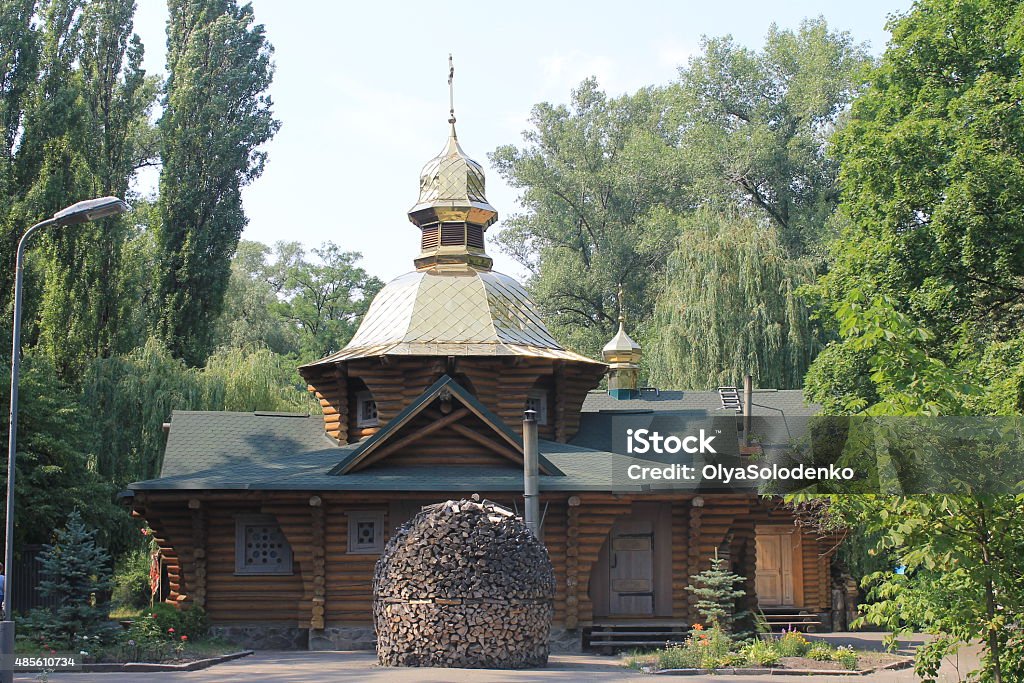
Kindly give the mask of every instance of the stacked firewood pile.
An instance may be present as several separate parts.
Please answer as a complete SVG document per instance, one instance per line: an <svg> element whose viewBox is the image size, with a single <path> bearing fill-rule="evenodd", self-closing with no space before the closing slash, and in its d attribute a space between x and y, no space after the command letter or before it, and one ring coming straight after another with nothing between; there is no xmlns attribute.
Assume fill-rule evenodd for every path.
<svg viewBox="0 0 1024 683"><path fill-rule="evenodd" d="M547 664L555 585L553 569L545 547L510 510L473 495L474 500L451 501L426 507L393 535L376 565L374 577L374 618L379 662L387 666L425 666L475 668L523 668Z"/></svg>

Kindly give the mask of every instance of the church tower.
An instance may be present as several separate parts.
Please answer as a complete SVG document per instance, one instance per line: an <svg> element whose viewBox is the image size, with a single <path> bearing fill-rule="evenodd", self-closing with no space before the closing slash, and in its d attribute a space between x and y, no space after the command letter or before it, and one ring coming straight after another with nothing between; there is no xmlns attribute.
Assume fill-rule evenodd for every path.
<svg viewBox="0 0 1024 683"><path fill-rule="evenodd" d="M503 420L511 430L521 431L522 411L528 407L538 411L540 437L565 442L578 431L580 409L588 391L599 384L607 365L563 348L548 331L527 291L513 278L492 270L493 260L485 253L485 231L497 221L497 211L486 201L484 168L464 152L456 135L454 106L450 107L448 138L441 153L426 164L420 173L418 197L407 217L420 231L419 252L413 260L414 270L391 281L375 297L354 336L344 349L298 369L324 406L325 431L340 443L352 443L372 435L401 413L438 379L450 377Z"/></svg>

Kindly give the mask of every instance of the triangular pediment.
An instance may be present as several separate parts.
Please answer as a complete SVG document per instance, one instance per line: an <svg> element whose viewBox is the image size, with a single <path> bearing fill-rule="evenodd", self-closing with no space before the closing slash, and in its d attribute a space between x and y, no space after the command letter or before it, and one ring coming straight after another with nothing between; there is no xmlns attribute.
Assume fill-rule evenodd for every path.
<svg viewBox="0 0 1024 683"><path fill-rule="evenodd" d="M422 449L434 440L456 439L470 445L479 453L497 463L523 466L522 438L448 375L444 375L386 425L363 443L330 471L330 475L344 475L394 459L401 459L403 454ZM539 459L540 474L559 476L562 472L541 455ZM430 462L424 458L423 466L430 466Z"/></svg>

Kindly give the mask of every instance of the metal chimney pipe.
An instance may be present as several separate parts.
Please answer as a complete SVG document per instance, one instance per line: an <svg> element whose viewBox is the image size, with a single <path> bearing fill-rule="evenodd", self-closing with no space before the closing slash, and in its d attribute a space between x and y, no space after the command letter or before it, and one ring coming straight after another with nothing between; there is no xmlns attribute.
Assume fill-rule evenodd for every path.
<svg viewBox="0 0 1024 683"><path fill-rule="evenodd" d="M744 379L743 410L743 424L744 438L749 440L751 425L752 401L753 386L752 385L752 376L748 373Z"/></svg>
<svg viewBox="0 0 1024 683"><path fill-rule="evenodd" d="M524 522L536 538L540 539L539 472L539 454L536 412L532 410L526 410L523 415L524 476Z"/></svg>

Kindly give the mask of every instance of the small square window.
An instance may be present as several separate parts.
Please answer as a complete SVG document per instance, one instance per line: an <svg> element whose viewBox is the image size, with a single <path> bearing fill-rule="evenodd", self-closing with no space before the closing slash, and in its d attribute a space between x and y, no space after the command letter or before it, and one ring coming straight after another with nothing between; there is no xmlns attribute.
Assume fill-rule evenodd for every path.
<svg viewBox="0 0 1024 683"><path fill-rule="evenodd" d="M356 399L356 423L358 427L378 426L379 422L376 403L369 391L357 392Z"/></svg>
<svg viewBox="0 0 1024 683"><path fill-rule="evenodd" d="M384 511L355 511L348 513L348 552L356 554L382 553L384 546Z"/></svg>
<svg viewBox="0 0 1024 683"><path fill-rule="evenodd" d="M542 390L531 390L528 394L526 401L526 410L533 410L536 414L536 421L538 425L548 425L547 410L547 392Z"/></svg>
<svg viewBox="0 0 1024 683"><path fill-rule="evenodd" d="M235 574L251 575L289 575L293 574L292 561L292 550L279 525L274 517L263 515L236 516Z"/></svg>

